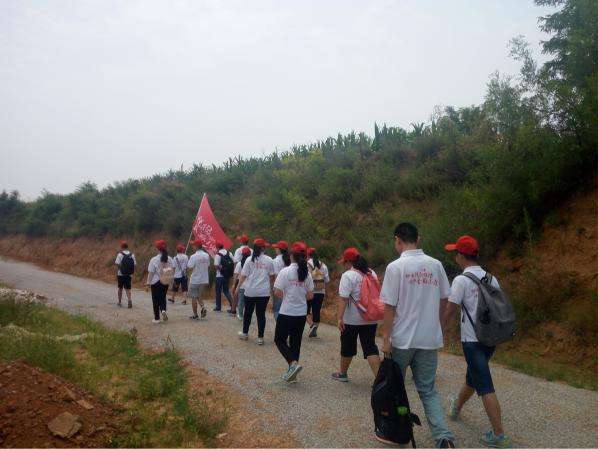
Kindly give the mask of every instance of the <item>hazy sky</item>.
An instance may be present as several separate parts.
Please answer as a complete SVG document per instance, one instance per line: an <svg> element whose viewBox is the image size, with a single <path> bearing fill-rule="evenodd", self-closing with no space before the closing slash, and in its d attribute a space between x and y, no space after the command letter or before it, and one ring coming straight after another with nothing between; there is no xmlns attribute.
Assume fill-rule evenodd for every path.
<svg viewBox="0 0 598 449"><path fill-rule="evenodd" d="M114 181L144 176L195 163L219 163L234 155L258 155L354 130L372 134L374 122L409 127L410 122L427 121L435 105L465 106L482 102L489 75L494 71L515 75L519 66L508 57L507 43L512 37L523 33L536 50L544 36L538 29L537 17L547 12L528 0L271 0L214 1L124 0L1 0L0 5L0 189L18 189L27 200L35 197L44 189L62 194L73 190L88 179L102 187Z"/></svg>

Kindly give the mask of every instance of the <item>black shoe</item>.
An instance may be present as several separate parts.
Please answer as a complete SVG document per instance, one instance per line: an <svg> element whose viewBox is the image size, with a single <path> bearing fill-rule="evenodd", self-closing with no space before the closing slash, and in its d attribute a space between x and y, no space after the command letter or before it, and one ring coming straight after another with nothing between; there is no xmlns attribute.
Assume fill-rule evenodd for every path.
<svg viewBox="0 0 598 449"><path fill-rule="evenodd" d="M130 310L133 306L132 305L132 301L128 301L128 306L127 306Z"/></svg>
<svg viewBox="0 0 598 449"><path fill-rule="evenodd" d="M217 312L221 312L221 309L219 308L214 308L213 311Z"/></svg>
<svg viewBox="0 0 598 449"><path fill-rule="evenodd" d="M205 307L202 307L201 312L200 311L201 318L205 318L207 314L207 309L206 311Z"/></svg>
<svg viewBox="0 0 598 449"><path fill-rule="evenodd" d="M168 298L168 301L172 303L176 302L174 301L176 300Z"/></svg>
<svg viewBox="0 0 598 449"><path fill-rule="evenodd" d="M310 330L308 336L309 338L313 338L317 337L317 330L318 326L312 325L310 328Z"/></svg>
<svg viewBox="0 0 598 449"><path fill-rule="evenodd" d="M228 309L227 312L230 316L231 315L236 314L236 312L233 312L232 309Z"/></svg>
<svg viewBox="0 0 598 449"><path fill-rule="evenodd" d="M192 315L194 316L190 316L189 319L194 320L199 320L199 316L197 315Z"/></svg>
<svg viewBox="0 0 598 449"><path fill-rule="evenodd" d="M440 440L437 447L442 448L455 448L455 446L454 442L445 438L444 438Z"/></svg>

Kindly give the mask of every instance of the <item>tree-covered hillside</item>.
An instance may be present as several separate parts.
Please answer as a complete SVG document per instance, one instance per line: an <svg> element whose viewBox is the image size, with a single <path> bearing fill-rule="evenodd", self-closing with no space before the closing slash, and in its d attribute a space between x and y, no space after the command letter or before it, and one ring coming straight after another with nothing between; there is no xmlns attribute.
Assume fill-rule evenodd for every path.
<svg viewBox="0 0 598 449"><path fill-rule="evenodd" d="M441 245L465 232L480 238L485 256L490 256L506 241L528 239L549 211L595 173L598 135L598 2L591 0L535 0L539 5L559 5L559 11L540 20L540 26L548 35L543 49L551 58L542 66L536 65L524 40L516 37L511 43L512 55L521 61L521 74L514 79L496 74L489 79L483 104L462 108L445 107L435 110L429 123L413 123L408 129L376 124L373 136L351 133L259 158L235 158L220 166L206 166L199 161L190 171L173 171L144 179L120 182L101 190L86 182L70 195L58 195L47 192L34 202L23 203L16 192L0 195L0 233L24 233L31 236L153 235L159 233L185 240L203 191L207 193L224 228L232 235L242 231L272 239L303 239L319 247L326 258L336 256L343 245L357 245L378 265L392 257L392 230L397 221L412 220L422 228L423 246L437 256L442 256Z"/></svg>

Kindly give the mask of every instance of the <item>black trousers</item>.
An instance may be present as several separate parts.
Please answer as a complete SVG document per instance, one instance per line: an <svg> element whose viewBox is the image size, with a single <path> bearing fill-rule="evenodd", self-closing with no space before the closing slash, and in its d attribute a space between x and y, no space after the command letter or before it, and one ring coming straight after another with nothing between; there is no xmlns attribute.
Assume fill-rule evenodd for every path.
<svg viewBox="0 0 598 449"><path fill-rule="evenodd" d="M299 359L303 333L306 321L306 316L292 316L281 314L279 314L276 322L275 333L275 343L278 349L289 365L294 361L298 361Z"/></svg>
<svg viewBox="0 0 598 449"><path fill-rule="evenodd" d="M270 297L251 297L245 296L243 327L243 333L247 334L251 323L253 313L255 309L258 327L258 337L263 339L266 325L266 310L269 298Z"/></svg>
<svg viewBox="0 0 598 449"><path fill-rule="evenodd" d="M156 320L160 319L160 311L166 311L166 297L168 289L168 285L165 285L158 281L154 284L151 285L151 293L153 306L154 316Z"/></svg>
<svg viewBox="0 0 598 449"><path fill-rule="evenodd" d="M314 293L312 301L307 301L307 306L308 308L307 310L308 316L311 312L313 323L320 323L320 314L322 307L325 295L324 293Z"/></svg>

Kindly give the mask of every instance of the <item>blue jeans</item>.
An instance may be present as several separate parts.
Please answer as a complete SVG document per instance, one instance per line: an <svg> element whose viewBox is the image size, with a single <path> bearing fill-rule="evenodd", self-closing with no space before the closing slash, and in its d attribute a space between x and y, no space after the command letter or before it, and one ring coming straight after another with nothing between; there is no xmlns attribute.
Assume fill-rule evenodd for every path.
<svg viewBox="0 0 598 449"><path fill-rule="evenodd" d="M223 292L229 303L229 305L232 306L232 297L229 290L229 279L222 277L216 277L215 282L215 288L216 296L215 300L216 304L215 306L219 311L221 308L221 297Z"/></svg>
<svg viewBox="0 0 598 449"><path fill-rule="evenodd" d="M462 342L464 356L467 364L466 383L469 387L474 389L479 396L495 392L489 366L489 361L495 351L495 347L490 347L478 342Z"/></svg>
<svg viewBox="0 0 598 449"><path fill-rule="evenodd" d="M237 316L241 318L243 318L244 314L244 307L245 303L244 296L244 291L246 291L242 288L239 288L237 292L238 299L237 310Z"/></svg>
<svg viewBox="0 0 598 449"><path fill-rule="evenodd" d="M426 417L430 431L437 445L443 439L454 440L454 436L447 426L440 396L435 387L435 381L438 358L437 350L411 349L400 349L392 347L392 354L393 360L398 363L401 368L404 378L406 369L410 365L413 375L415 385L424 408Z"/></svg>
<svg viewBox="0 0 598 449"><path fill-rule="evenodd" d="M277 297L274 295L272 295L273 301L273 307L272 305L273 311L274 319L277 320L282 303L282 299Z"/></svg>

